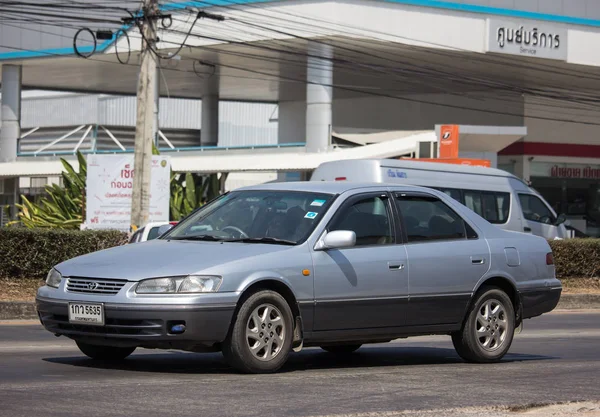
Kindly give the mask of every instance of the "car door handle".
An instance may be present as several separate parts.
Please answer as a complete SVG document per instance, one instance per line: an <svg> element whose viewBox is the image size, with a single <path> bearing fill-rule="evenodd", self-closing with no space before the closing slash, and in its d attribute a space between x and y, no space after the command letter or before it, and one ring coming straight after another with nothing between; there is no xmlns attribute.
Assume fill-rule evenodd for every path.
<svg viewBox="0 0 600 417"><path fill-rule="evenodd" d="M485 260L482 258L477 258L471 257L471 260L472 264L476 265L480 265L485 263Z"/></svg>
<svg viewBox="0 0 600 417"><path fill-rule="evenodd" d="M529 227L524 227L524 231L526 232L530 232L533 230Z"/></svg>
<svg viewBox="0 0 600 417"><path fill-rule="evenodd" d="M403 263L388 262L388 268L391 270L403 270L405 266L404 265Z"/></svg>

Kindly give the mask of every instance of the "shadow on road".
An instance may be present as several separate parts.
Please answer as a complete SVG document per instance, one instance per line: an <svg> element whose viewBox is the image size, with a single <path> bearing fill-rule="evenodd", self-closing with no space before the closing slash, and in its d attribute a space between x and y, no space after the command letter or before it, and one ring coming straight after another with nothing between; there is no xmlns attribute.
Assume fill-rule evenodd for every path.
<svg viewBox="0 0 600 417"><path fill-rule="evenodd" d="M414 366L425 365L444 365L483 366L487 365L466 364L457 355L454 349L426 347L393 347L367 347L349 355L336 355L316 349L305 350L299 353L293 353L286 364L279 372L289 372L313 370L366 368L371 367ZM82 356L45 358L43 360L48 362L87 368L91 368L156 373L185 374L230 374L236 372L227 365L221 353L199 354L175 351L162 351L158 353L134 354L125 360L121 361L107 361L95 360ZM548 360L554 358L547 356L536 355L514 354L508 353L501 363Z"/></svg>

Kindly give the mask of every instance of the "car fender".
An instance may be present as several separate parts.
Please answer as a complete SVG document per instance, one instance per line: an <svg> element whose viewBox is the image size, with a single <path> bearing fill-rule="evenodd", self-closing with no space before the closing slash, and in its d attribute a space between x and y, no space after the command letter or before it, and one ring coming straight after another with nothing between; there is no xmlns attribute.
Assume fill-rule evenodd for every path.
<svg viewBox="0 0 600 417"><path fill-rule="evenodd" d="M493 278L502 278L510 282L514 289L518 292L518 288L516 280L509 274L502 270L498 269L489 269L479 280L474 287L472 291L472 295L476 294L476 293L485 282Z"/></svg>
<svg viewBox="0 0 600 417"><path fill-rule="evenodd" d="M291 293L296 296L288 279L279 273L275 271L257 271L259 272L254 272L243 279L238 287L237 291L241 294L245 292L248 288L257 283L261 281L276 281L283 284L287 286Z"/></svg>

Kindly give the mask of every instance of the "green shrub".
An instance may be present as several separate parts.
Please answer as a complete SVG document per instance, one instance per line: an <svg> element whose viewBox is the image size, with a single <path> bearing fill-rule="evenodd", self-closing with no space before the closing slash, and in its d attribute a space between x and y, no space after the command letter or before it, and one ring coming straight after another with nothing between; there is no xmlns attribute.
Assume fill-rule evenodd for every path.
<svg viewBox="0 0 600 417"><path fill-rule="evenodd" d="M600 239L568 239L564 240L557 240L549 242L553 252L556 269L556 274L558 278L585 278L600 277Z"/></svg>
<svg viewBox="0 0 600 417"><path fill-rule="evenodd" d="M88 253L124 244L127 240L127 234L119 231L108 231L45 229L7 228L0 228L0 277L17 278L45 278L51 267L63 261Z"/></svg>

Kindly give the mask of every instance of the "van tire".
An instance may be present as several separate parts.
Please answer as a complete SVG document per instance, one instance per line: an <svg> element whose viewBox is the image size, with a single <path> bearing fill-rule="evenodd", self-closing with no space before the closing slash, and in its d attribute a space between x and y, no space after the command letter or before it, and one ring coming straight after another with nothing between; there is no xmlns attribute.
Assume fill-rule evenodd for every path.
<svg viewBox="0 0 600 417"><path fill-rule="evenodd" d="M236 369L245 373L272 373L278 371L285 363L290 353L294 335L293 316L291 309L284 297L275 291L263 290L250 295L241 305L231 329L223 344L222 351L229 364Z"/></svg>
<svg viewBox="0 0 600 417"><path fill-rule="evenodd" d="M500 361L509 350L513 339L515 328L515 314L512 302L508 295L500 288L488 286L481 289L477 294L460 331L452 333L452 341L459 356L468 362L479 363L492 363Z"/></svg>

